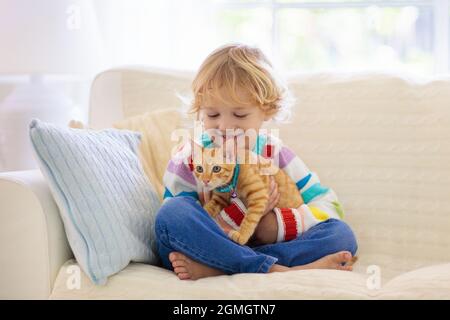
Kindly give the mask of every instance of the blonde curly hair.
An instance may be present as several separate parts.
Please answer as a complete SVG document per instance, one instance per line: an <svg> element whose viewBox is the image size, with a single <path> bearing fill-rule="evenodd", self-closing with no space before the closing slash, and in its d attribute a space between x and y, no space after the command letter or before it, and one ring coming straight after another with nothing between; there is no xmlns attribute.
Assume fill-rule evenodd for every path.
<svg viewBox="0 0 450 320"><path fill-rule="evenodd" d="M286 85L283 82L276 74L270 62L261 50L258 48L243 44L237 43L231 43L218 48L211 53L201 65L192 83L191 87L193 95L193 99L190 104L189 113L198 113L207 96L217 98L221 101L225 101L245 105L255 105L261 108L266 114L278 120L288 118L290 114L290 106L293 100ZM242 101L237 94L237 89L242 89L251 100L249 101ZM224 92L227 96L222 96Z"/></svg>

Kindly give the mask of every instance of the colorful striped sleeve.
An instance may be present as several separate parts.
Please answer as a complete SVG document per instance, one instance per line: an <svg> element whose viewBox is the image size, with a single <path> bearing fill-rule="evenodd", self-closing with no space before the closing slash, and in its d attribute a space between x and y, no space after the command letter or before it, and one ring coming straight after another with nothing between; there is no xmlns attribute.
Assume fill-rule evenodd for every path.
<svg viewBox="0 0 450 320"><path fill-rule="evenodd" d="M274 156L278 156L277 160L279 168L283 170L295 182L304 202L304 204L298 208L275 208L274 210L277 216L279 227L278 241L285 241L293 239L313 226L330 218L343 219L343 210L338 200L337 196L333 190L321 184L320 180L316 173L310 171L303 161L288 147L279 142L272 144L268 143L264 149L269 150Z"/></svg>
<svg viewBox="0 0 450 320"><path fill-rule="evenodd" d="M163 177L163 181L165 188L163 199L164 202L169 198L180 196L191 196L198 200L199 200L199 196L197 182L193 173L190 167L190 152L187 153L183 146L169 162Z"/></svg>

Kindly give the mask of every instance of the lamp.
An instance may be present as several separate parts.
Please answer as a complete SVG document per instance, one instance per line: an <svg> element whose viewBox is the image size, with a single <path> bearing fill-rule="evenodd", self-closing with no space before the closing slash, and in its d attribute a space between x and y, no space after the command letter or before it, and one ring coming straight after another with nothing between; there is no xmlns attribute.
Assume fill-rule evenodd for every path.
<svg viewBox="0 0 450 320"><path fill-rule="evenodd" d="M46 80L48 75L63 77L72 76L89 77L106 66L95 13L90 0L0 0L0 41L2 48L0 52L0 76L29 75L29 81L16 87L0 104L0 171L6 171L30 169L38 167L32 155L28 134L28 125L32 118L39 118L45 121L65 125L73 118L73 112L77 111L74 103Z"/></svg>

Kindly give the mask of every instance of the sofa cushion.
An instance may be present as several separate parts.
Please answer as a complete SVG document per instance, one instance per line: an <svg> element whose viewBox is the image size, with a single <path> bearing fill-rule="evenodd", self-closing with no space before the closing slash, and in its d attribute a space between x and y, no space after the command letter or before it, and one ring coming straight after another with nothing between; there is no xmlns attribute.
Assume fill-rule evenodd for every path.
<svg viewBox="0 0 450 320"><path fill-rule="evenodd" d="M165 109L145 113L121 120L113 124L115 128L135 131L141 133L142 141L139 150L139 156L145 172L155 188L161 200L164 191L163 180L163 175L171 156L171 148L175 145L177 141L172 139L172 134L177 129L184 130L178 127L182 124L182 117L178 109Z"/></svg>
<svg viewBox="0 0 450 320"><path fill-rule="evenodd" d="M145 175L138 159L137 152L140 141L140 134L124 130L110 129L99 131L75 129L60 127L37 120L33 120L30 125L30 136L41 170L45 176L59 209L70 245L77 260L84 271L95 284L104 284L109 276L123 269L132 261L147 263L158 263L158 258L156 252L154 228L154 218L160 204L156 193Z"/></svg>
<svg viewBox="0 0 450 320"><path fill-rule="evenodd" d="M409 272L403 274L393 279L384 285L382 290L376 297L380 299L450 299L450 263L444 263L422 268Z"/></svg>
<svg viewBox="0 0 450 320"><path fill-rule="evenodd" d="M80 273L79 281L75 290L67 287L67 282L78 266L75 260L69 260L61 269L56 280L50 299L295 299L299 300L310 299L450 299L450 264L442 264L419 269L402 274L386 283L380 282L380 287L375 287L370 278L373 273L363 273L321 269L293 271L281 273L259 274L237 274L206 278L194 281L182 281L172 272L156 266L133 263L110 279L108 286L100 287L95 287L84 274Z"/></svg>
<svg viewBox="0 0 450 320"><path fill-rule="evenodd" d="M84 274L80 273L80 280L76 290L67 287L67 282L77 267L76 261L69 260L61 269L55 283L50 299L170 299L174 300L183 299L320 299L371 299L370 294L366 285L366 275L345 271L318 269L264 274L246 273L205 278L196 281L180 280L173 272L156 266L133 263L119 273L110 278L107 286L95 287Z"/></svg>

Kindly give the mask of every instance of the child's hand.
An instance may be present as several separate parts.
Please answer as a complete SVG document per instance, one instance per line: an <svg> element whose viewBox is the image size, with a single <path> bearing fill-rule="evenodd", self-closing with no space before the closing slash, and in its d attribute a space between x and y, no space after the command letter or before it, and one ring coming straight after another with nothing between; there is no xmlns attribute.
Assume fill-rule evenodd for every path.
<svg viewBox="0 0 450 320"><path fill-rule="evenodd" d="M278 186L273 177L274 176L270 176L270 187L269 200L265 209L264 214L265 215L273 210L278 202L280 197L280 195L278 191Z"/></svg>
<svg viewBox="0 0 450 320"><path fill-rule="evenodd" d="M275 243L277 239L278 229L278 224L276 216L273 210L278 202L280 197L277 184L272 175L270 178L270 189L269 200L265 210L264 215L259 222L252 238L251 245L257 245L270 244Z"/></svg>

